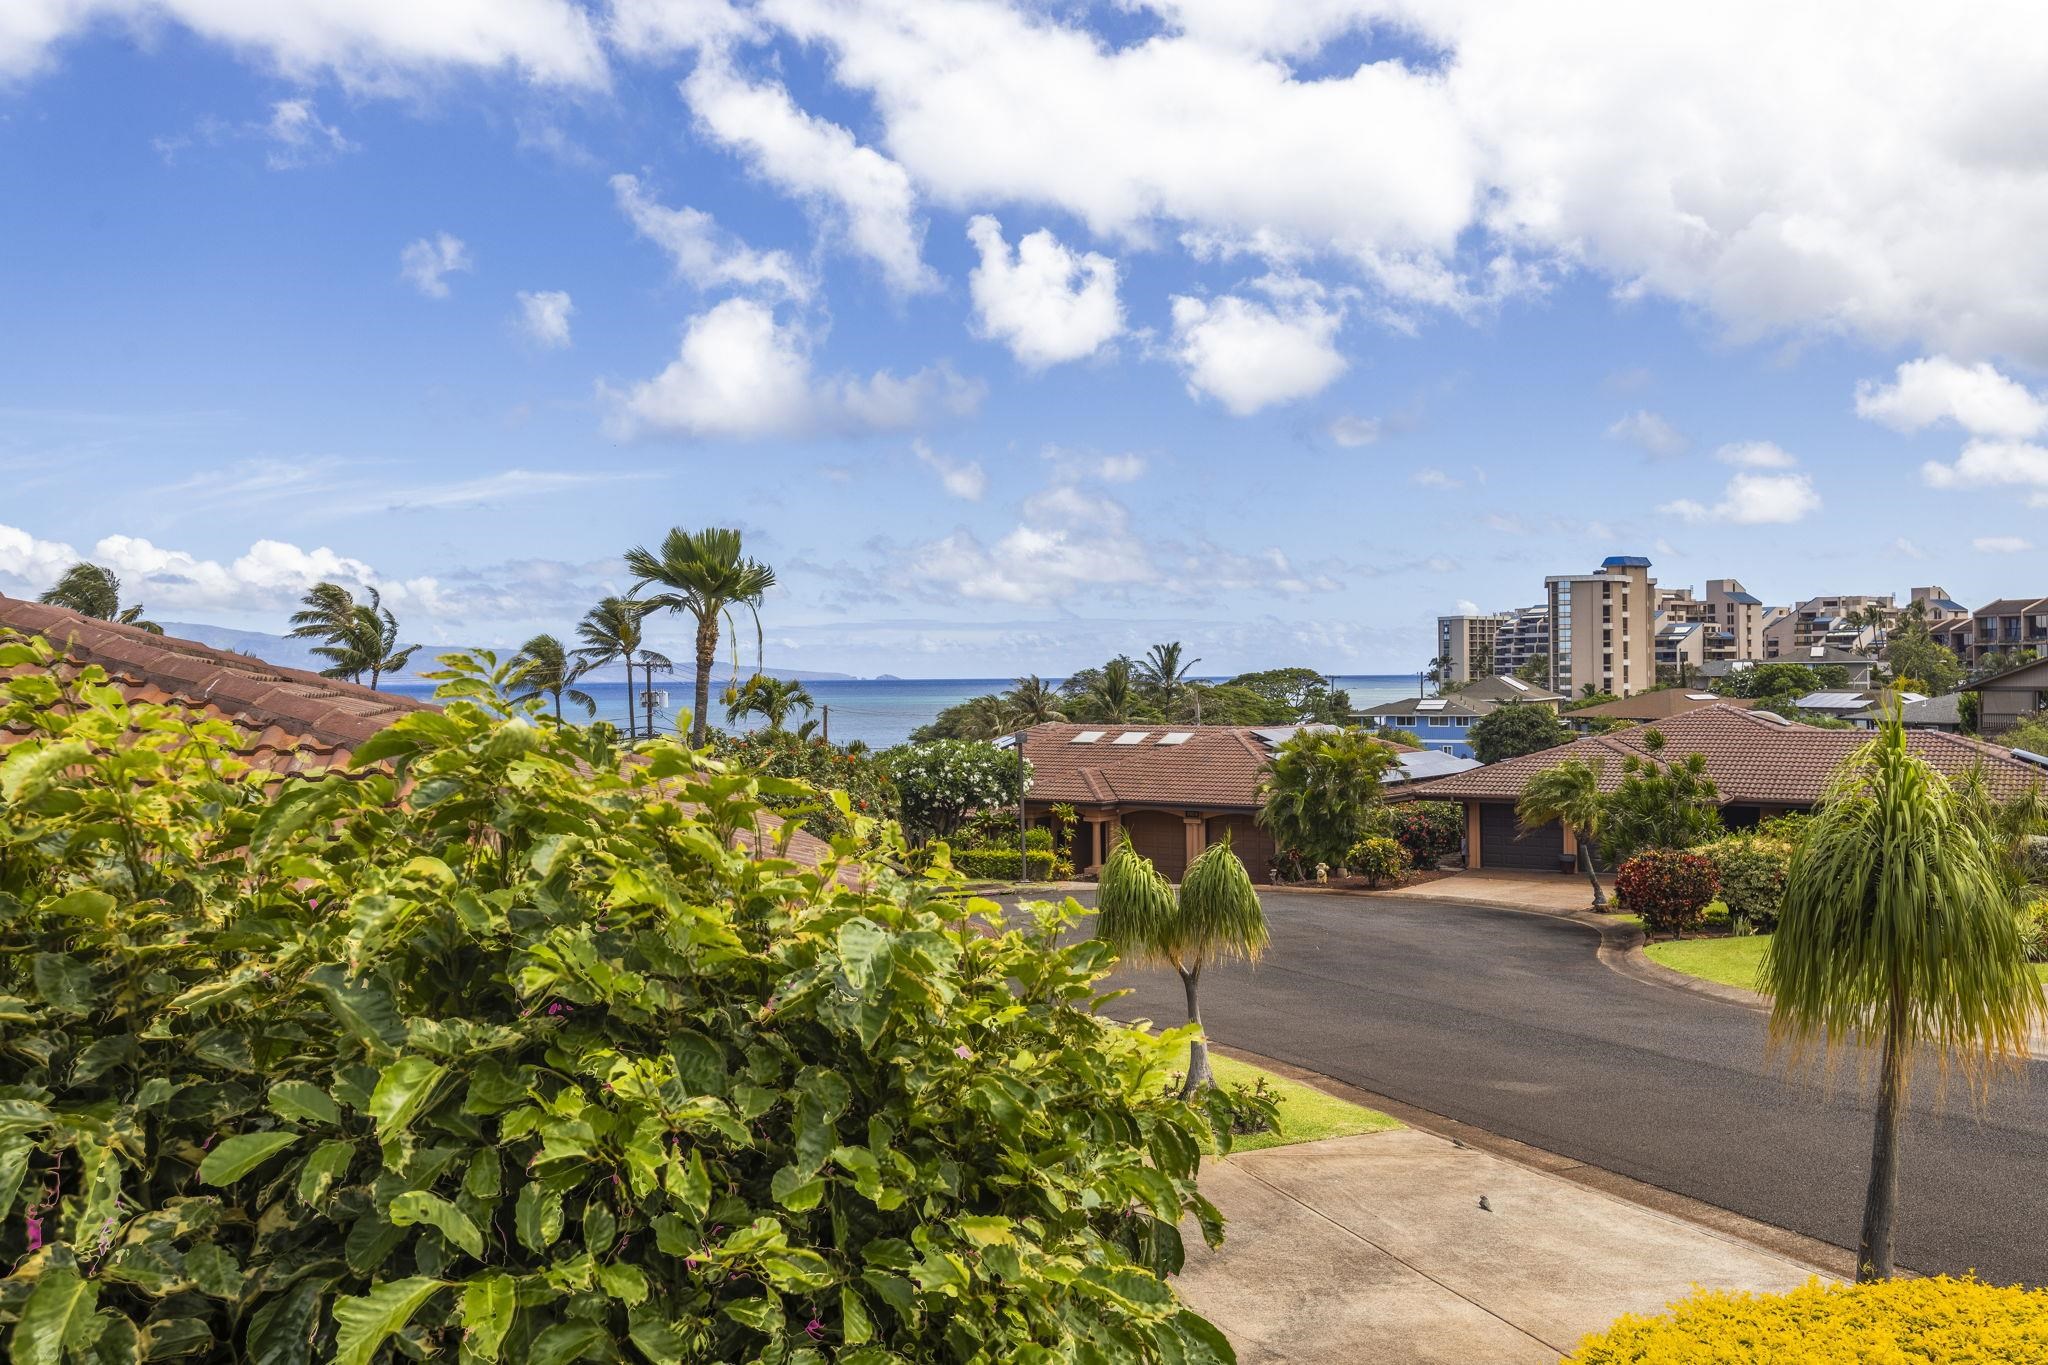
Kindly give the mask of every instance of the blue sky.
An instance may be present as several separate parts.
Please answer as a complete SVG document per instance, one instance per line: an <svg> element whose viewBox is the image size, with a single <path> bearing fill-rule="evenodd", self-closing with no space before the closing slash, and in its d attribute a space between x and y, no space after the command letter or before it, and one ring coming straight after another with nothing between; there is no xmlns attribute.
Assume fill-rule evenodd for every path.
<svg viewBox="0 0 2048 1365"><path fill-rule="evenodd" d="M1413 670L1439 611L1537 601L1543 576L1642 552L1666 583L1734 575L1769 601L1939 583L1967 602L2042 590L2048 411L2036 389L2048 356L2048 148L2038 72L2048 26L2019 6L1956 31L1911 7L1859 7L1852 22L1719 5L1714 26L1629 6L1563 5L1541 22L1478 5L1184 3L1020 6L993 1L285 0L256 12L225 0L24 0L0 25L0 592L39 591L74 556L109 562L156 617L274 630L314 579L379 584L417 639L512 644L622 587L617 553L677 525L737 524L783 580L765 607L771 664L916 677L1059 671L1176 637L1218 671L1301 662L1336 672Z"/></svg>

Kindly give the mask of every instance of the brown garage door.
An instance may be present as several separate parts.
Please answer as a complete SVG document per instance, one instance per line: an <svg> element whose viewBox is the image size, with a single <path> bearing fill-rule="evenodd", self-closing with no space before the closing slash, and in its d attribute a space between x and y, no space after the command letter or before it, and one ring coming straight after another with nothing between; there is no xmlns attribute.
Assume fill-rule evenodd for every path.
<svg viewBox="0 0 2048 1365"><path fill-rule="evenodd" d="M1122 822L1137 853L1152 860L1159 873L1178 883L1186 867L1186 835L1184 822L1180 816L1159 812L1134 812L1123 816Z"/></svg>
<svg viewBox="0 0 2048 1365"><path fill-rule="evenodd" d="M1563 839L1561 827L1555 822L1526 831L1517 821L1513 805L1489 803L1481 806L1480 831L1482 867L1492 869L1537 869L1557 872L1563 865Z"/></svg>
<svg viewBox="0 0 2048 1365"><path fill-rule="evenodd" d="M1269 884L1272 878L1271 864L1276 850L1272 836L1249 815L1214 816L1207 821L1206 840L1211 844L1219 842L1228 835L1235 853L1245 864L1254 883Z"/></svg>

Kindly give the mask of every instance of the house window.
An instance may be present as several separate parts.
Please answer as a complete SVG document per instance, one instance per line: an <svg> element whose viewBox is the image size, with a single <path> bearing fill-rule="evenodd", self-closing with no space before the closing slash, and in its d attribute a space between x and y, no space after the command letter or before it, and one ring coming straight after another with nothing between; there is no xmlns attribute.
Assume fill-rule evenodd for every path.
<svg viewBox="0 0 2048 1365"><path fill-rule="evenodd" d="M1386 718L1384 723L1393 728L1404 729L1412 729L1416 724L1414 716Z"/></svg>

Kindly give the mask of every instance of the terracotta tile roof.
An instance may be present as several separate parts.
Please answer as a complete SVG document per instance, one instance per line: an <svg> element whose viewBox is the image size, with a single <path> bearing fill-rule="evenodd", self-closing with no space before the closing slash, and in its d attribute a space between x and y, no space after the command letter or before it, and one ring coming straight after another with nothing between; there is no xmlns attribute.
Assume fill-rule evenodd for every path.
<svg viewBox="0 0 2048 1365"><path fill-rule="evenodd" d="M1562 718L1568 721L1589 717L1647 721L1659 721L1710 705L1721 704L1749 710L1755 704L1748 700L1721 698L1703 689L1669 688L1657 691L1641 693L1598 705L1565 711Z"/></svg>
<svg viewBox="0 0 2048 1365"><path fill-rule="evenodd" d="M0 596L0 628L45 637L79 664L97 664L106 670L113 685L132 701L179 704L191 710L229 722L245 733L243 756L255 766L283 774L344 764L355 747L403 715L432 707L427 702L277 665L194 642L78 615L66 609Z"/></svg>
<svg viewBox="0 0 2048 1365"><path fill-rule="evenodd" d="M68 610L0 595L0 630L43 636L80 665L98 664L129 701L176 705L233 724L244 735L240 755L255 768L284 775L346 765L355 747L404 715L436 708L429 702L275 665L194 642L82 616ZM793 834L787 853L792 859L815 867L830 858L830 847L801 828ZM741 836L755 853L771 852L782 821L763 812L758 830ZM11 738L0 730L0 746Z"/></svg>
<svg viewBox="0 0 2048 1365"><path fill-rule="evenodd" d="M1499 762L1411 789L1417 799L1516 799L1531 775L1571 759L1601 759L1600 786L1609 792L1619 785L1625 760L1630 756L1653 758L1644 738L1652 728L1665 737L1665 746L1653 760L1667 762L1695 752L1703 754L1724 803L1806 806L1818 802L1831 775L1843 760L1872 737L1867 731L1824 729L1783 721L1768 713L1746 711L1725 703L1706 706L1649 726L1590 737L1537 753ZM1958 777L1981 763L1992 792L2001 797L2015 797L2031 787L2048 787L2048 771L2013 758L2009 751L1960 735L1918 729L1907 734L1910 748L1942 773Z"/></svg>
<svg viewBox="0 0 2048 1365"><path fill-rule="evenodd" d="M1271 751L1268 741L1283 740L1295 727L1261 727L1047 723L1024 731L1024 754L1034 767L1029 801L1101 805L1158 805L1215 810L1253 810L1261 807L1260 785ZM1091 732L1100 737L1090 743L1076 743L1076 736ZM1186 739L1162 744L1166 735L1186 735ZM1124 736L1142 736L1134 742L1117 743ZM1409 746L1388 746L1405 753Z"/></svg>

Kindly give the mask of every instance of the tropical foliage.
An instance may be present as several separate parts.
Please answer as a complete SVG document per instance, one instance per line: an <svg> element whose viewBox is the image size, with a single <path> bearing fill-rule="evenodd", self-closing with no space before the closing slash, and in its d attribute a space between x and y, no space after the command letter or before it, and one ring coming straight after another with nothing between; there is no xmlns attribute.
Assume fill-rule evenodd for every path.
<svg viewBox="0 0 2048 1365"><path fill-rule="evenodd" d="M629 739L639 736L639 707L634 689L636 663L643 674L645 691L651 692L654 671L669 672L673 666L665 654L645 648L644 619L649 608L646 603L615 595L606 597L588 611L576 627L581 644L576 655L589 670L620 662L625 666L628 692L627 733ZM648 728L650 738L653 730L650 714Z"/></svg>
<svg viewBox="0 0 2048 1365"><path fill-rule="evenodd" d="M1783 901L1793 843L1755 834L1737 834L1700 845L1693 850L1712 864L1718 886L1718 898L1727 906L1732 927L1738 932L1770 933L1775 927Z"/></svg>
<svg viewBox="0 0 2048 1365"><path fill-rule="evenodd" d="M1467 739L1476 759L1482 763L1491 763L1560 746L1575 738L1573 731L1544 705L1512 703L1497 707L1474 722L1467 732Z"/></svg>
<svg viewBox="0 0 2048 1365"><path fill-rule="evenodd" d="M1815 1279L1785 1294L1699 1289L1658 1315L1628 1315L1582 1341L1565 1365L1767 1365L1795 1360L1803 1365L1865 1365L1877 1361L1924 1362L2018 1361L2048 1358L2048 1290L1992 1286L1970 1278L1935 1277L1843 1286Z"/></svg>
<svg viewBox="0 0 2048 1365"><path fill-rule="evenodd" d="M708 742L711 754L732 770L767 780L759 798L766 807L825 838L849 833L861 819L897 818L895 790L884 761L863 747L834 745L787 730L766 729L738 735L715 733ZM845 793L846 809L819 794L833 791Z"/></svg>
<svg viewBox="0 0 2048 1365"><path fill-rule="evenodd" d="M948 708L911 737L917 741L945 738L993 739L1040 722L1062 720L1093 724L1193 723L1254 726L1315 722L1342 724L1348 720L1350 698L1313 669L1287 668L1240 675L1220 684L1187 677L1196 660L1186 660L1179 641L1153 645L1142 662L1123 656L1075 672L1055 688L1034 675L1021 678L1006 692L973 698Z"/></svg>
<svg viewBox="0 0 2048 1365"><path fill-rule="evenodd" d="M376 690L383 674L403 671L420 645L399 646L399 626L393 613L382 604L380 591L373 586L365 588L366 600L358 601L346 588L331 582L319 582L302 597L301 609L291 616L288 637L320 640L311 652L328 662L321 675L360 682L367 675L369 688Z"/></svg>
<svg viewBox="0 0 2048 1365"><path fill-rule="evenodd" d="M1016 807L1022 798L1020 778L1028 774L1017 751L982 742L965 740L940 740L903 746L887 751L883 756L897 795L898 807L904 826L914 839L949 838L970 812L990 807Z"/></svg>
<svg viewBox="0 0 2048 1365"><path fill-rule="evenodd" d="M1458 803L1443 801L1410 801L1388 809L1377 823L1379 828L1398 843L1411 866L1425 869L1435 867L1440 860L1457 853L1462 848L1465 831L1464 807Z"/></svg>
<svg viewBox="0 0 2048 1365"><path fill-rule="evenodd" d="M801 682L756 673L745 681L728 688L723 697L728 723L735 723L749 716L760 716L769 730L782 730L792 713L799 711L807 716L815 707L815 700Z"/></svg>
<svg viewBox="0 0 2048 1365"><path fill-rule="evenodd" d="M591 696L575 686L590 666L587 661L575 656L559 638L550 634L538 634L525 641L513 659L515 687L512 700L523 701L544 696L551 699L553 715L557 722L563 721L563 700L582 709L586 716L594 715L597 705Z"/></svg>
<svg viewBox="0 0 2048 1365"><path fill-rule="evenodd" d="M1699 854L1653 847L1624 860L1615 873L1616 899L1620 910L1640 916L1647 932L1679 935L1698 928L1719 887L1713 862Z"/></svg>
<svg viewBox="0 0 2048 1365"><path fill-rule="evenodd" d="M639 546L625 552L625 568L633 576L635 594L650 587L659 589L645 598L645 610L677 612L693 620L695 681L691 742L699 747L705 742L710 702L710 678L716 658L720 624L737 608L746 607L756 623L758 665L763 646L758 609L766 592L777 584L772 568L744 556L740 531L727 528L710 528L692 533L673 527L655 552Z"/></svg>
<svg viewBox="0 0 2048 1365"><path fill-rule="evenodd" d="M1692 753L1656 764L1633 756L1624 761L1622 778L1616 790L1607 797L1602 850L1612 861L1620 862L1647 848L1686 849L1715 838L1722 832L1718 789L1707 773L1704 755Z"/></svg>
<svg viewBox="0 0 2048 1365"><path fill-rule="evenodd" d="M84 616L133 626L154 634L162 634L162 628L154 622L143 618L145 609L141 604L124 604L121 599L121 585L118 576L109 568L88 562L77 562L68 567L52 586L37 598L42 603L66 608Z"/></svg>
<svg viewBox="0 0 2048 1365"><path fill-rule="evenodd" d="M1121 839L1102 870L1097 897L1097 934L1122 957L1137 963L1171 964L1182 980L1192 1034L1181 1096L1186 1099L1214 1085L1206 1044L1200 1029L1199 987L1204 966L1218 960L1255 960L1262 955L1269 937L1262 906L1247 869L1226 840L1209 846L1187 869L1177 893L1149 860L1137 854L1127 838Z"/></svg>
<svg viewBox="0 0 2048 1365"><path fill-rule="evenodd" d="M1879 1052L1877 1105L1871 1172L1858 1251L1859 1280L1892 1275L1899 1127L1913 1059L1926 1050L1964 1075L1980 1098L1996 1070L2026 1056L2030 1032L2044 1011L2041 990L2026 962L1999 842L1951 783L1910 751L1903 725L1895 715L1840 770L1791 862L1780 919L1761 971L1772 998L1771 1037L1799 1053L1818 1041L1831 1049L1852 1045Z"/></svg>
<svg viewBox="0 0 2048 1365"><path fill-rule="evenodd" d="M1375 888L1383 882L1399 880L1407 861L1401 845L1389 836L1369 835L1355 842L1345 855L1344 865L1351 874L1365 878Z"/></svg>
<svg viewBox="0 0 2048 1365"><path fill-rule="evenodd" d="M13 1361L455 1359L843 1362L1056 1359L1229 1361L1229 1345L1171 1292L1185 1225L1215 1239L1221 1222L1195 1186L1201 1146L1230 1144L1230 1096L1188 1106L1161 1093L1186 1031L1151 1038L1088 1014L1111 956L1094 940L1062 941L1077 909L1029 906L1014 921L873 862L809 869L739 851L734 834L755 824L762 779L710 769L674 744L621 767L593 729L508 723L510 668L456 666L443 710L410 714L357 750L358 777L285 779L242 769L226 725L124 700L93 667L67 682L44 646L0 644L0 725L20 735L0 769L0 1047L8 1058L0 1107L0 1330ZM891 838L865 824L842 847Z"/></svg>
<svg viewBox="0 0 2048 1365"><path fill-rule="evenodd" d="M1589 760L1570 759L1531 775L1517 804L1517 819L1522 826L1532 829L1557 822L1575 832L1577 865L1589 880L1592 893L1591 909L1602 910L1607 902L1599 879L1597 855L1604 836L1607 813L1606 801L1600 790L1602 765L1598 759Z"/></svg>
<svg viewBox="0 0 2048 1365"><path fill-rule="evenodd" d="M1354 843L1365 833L1382 800L1382 778L1399 760L1394 752L1364 729L1302 729L1274 749L1263 785L1263 805L1257 820L1273 834L1283 866L1294 876L1313 871L1314 865L1340 866Z"/></svg>

